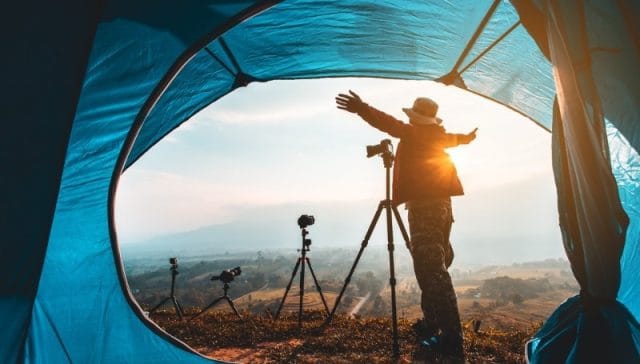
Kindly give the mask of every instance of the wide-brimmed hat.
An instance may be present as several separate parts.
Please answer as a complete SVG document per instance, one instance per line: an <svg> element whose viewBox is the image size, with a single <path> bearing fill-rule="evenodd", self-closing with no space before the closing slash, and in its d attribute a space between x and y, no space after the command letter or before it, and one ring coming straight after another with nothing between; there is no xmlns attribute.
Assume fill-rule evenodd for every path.
<svg viewBox="0 0 640 364"><path fill-rule="evenodd" d="M410 122L422 125L437 125L442 123L442 119L436 117L438 106L436 102L429 98L424 97L420 97L415 100L412 108L405 108L401 109L410 117Z"/></svg>

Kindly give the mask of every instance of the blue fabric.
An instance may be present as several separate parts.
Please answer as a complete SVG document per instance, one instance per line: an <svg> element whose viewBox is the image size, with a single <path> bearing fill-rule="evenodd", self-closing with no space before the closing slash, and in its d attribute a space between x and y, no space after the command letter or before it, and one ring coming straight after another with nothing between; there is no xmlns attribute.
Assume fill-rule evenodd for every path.
<svg viewBox="0 0 640 364"><path fill-rule="evenodd" d="M534 41L521 24L508 34L474 64L468 67L468 64L489 47L513 25L519 21L519 17L515 9L508 2L502 2L498 8L462 65L469 68L462 76L467 87L472 91L495 100L529 117L546 129L551 129L551 113L555 91L552 78L551 66L536 45Z"/></svg>
<svg viewBox="0 0 640 364"><path fill-rule="evenodd" d="M114 254L109 226L109 191L115 166L136 115L158 82L185 49L207 33L225 25L229 18L253 5L249 2L235 2L216 6L214 2L195 2L192 7L184 7L177 18L174 2L140 2L131 7L127 1L108 4L97 30L68 146L56 208L24 353L24 361L59 363L69 362L90 363L98 362L173 363L202 362L204 358L185 348L180 349L172 342L161 336L131 308L120 280L120 257Z"/></svg>
<svg viewBox="0 0 640 364"><path fill-rule="evenodd" d="M222 37L230 52L225 52L220 40L215 40L206 48L225 64L220 64L205 49L189 62L145 122L128 161L128 166L167 133L207 104L214 101L231 90L235 74L241 72L258 81L284 79L357 76L411 79L437 79L451 70L490 6L492 1L456 2L379 1L321 2L311 0L283 2L229 30ZM548 129L551 125L551 108L554 92L551 68L524 29L519 28L462 75L471 90L509 106L528 116ZM517 18L515 11L507 2L496 9L495 18L485 29L482 43L473 47L468 60L484 50L489 42L501 35ZM240 69L236 67L227 53L231 53ZM187 92L184 88L187 84L191 87Z"/></svg>
<svg viewBox="0 0 640 364"><path fill-rule="evenodd" d="M610 123L607 128L612 168L619 190L621 202L630 220L627 232L625 246L621 260L621 282L618 297L634 315L636 319L640 318L640 296L637 292L640 288L640 216L640 158L638 154L640 147L640 74L637 70L640 63L640 54L638 50L638 32L634 22L640 17L640 2L636 1L619 2L616 7L605 1L592 1L587 2L585 21L590 25L586 30L586 37L593 50L591 62L597 93L601 96L603 112Z"/></svg>
<svg viewBox="0 0 640 364"><path fill-rule="evenodd" d="M26 362L183 363L207 361L183 344L165 334L141 316L124 280L112 217L112 200L122 164L130 165L161 138L205 106L249 81L350 76L359 76L435 80L464 67L517 21L518 15L509 2L499 2L494 14L457 69L453 69L493 1L436 2L412 1L228 1L198 0L180 3L167 0L115 0L103 2L31 3L3 12L10 16L8 36L12 63L2 68L7 73L1 98L8 132L2 135L3 165L11 176L5 190L9 218L1 219L3 235L2 256L10 265L0 284L0 320L10 323L0 334L0 362ZM550 65L522 26L518 27L464 72L454 84L511 107L549 130L555 89ZM635 65L632 52L615 59L618 69L600 82L606 115L634 149L638 150L638 74L627 76L623 71ZM633 213L623 260L620 299L637 316L640 306L636 293L638 225ZM632 27L638 7L630 3L628 12L595 11L620 20L597 40L618 45L629 44L633 37L616 37ZM622 177L626 163L613 164L621 193L627 211L638 211L635 176ZM632 339L638 344L637 325L615 307L612 322L628 322ZM579 324L579 318L563 309L549 323L569 322L569 328ZM594 69L608 68L605 52L594 56ZM560 340L541 334L538 347L551 347ZM589 29L603 29L599 18L589 18ZM133 146L126 141L137 134Z"/></svg>
<svg viewBox="0 0 640 364"><path fill-rule="evenodd" d="M579 296L575 296L563 303L548 319L544 326L528 344L526 350L530 364L559 363L640 363L640 356L637 351L640 335L640 325L624 306L616 302L606 303L587 303Z"/></svg>
<svg viewBox="0 0 640 364"><path fill-rule="evenodd" d="M581 286L581 294L563 305L547 320L529 347L529 357L532 363L554 362L571 363L594 362L640 362L638 339L640 330L637 320L638 302L632 293L637 290L638 262L638 228L637 169L638 157L633 143L637 136L637 112L640 102L636 93L640 80L632 70L638 63L637 45L630 40L638 37L629 26L620 27L617 23L628 25L630 7L622 2L614 5L605 1L559 2L539 1L544 27L548 44L549 56L554 65L559 108L554 113L553 139L555 176L558 189L560 221L566 250L575 275ZM604 132L607 118L610 122L608 135Z"/></svg>
<svg viewBox="0 0 640 364"><path fill-rule="evenodd" d="M630 224L627 231L627 237L621 261L622 278L618 295L618 300L624 304L636 318L640 317L640 297L637 293L640 289L639 275L638 270L640 266L640 155L614 126L609 123L607 129L612 168L618 185L622 205L630 219Z"/></svg>

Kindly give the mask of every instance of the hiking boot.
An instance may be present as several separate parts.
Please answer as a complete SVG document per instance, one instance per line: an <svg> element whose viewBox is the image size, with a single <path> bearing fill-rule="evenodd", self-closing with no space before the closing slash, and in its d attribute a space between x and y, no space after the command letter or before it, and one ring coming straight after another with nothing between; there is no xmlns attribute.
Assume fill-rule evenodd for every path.
<svg viewBox="0 0 640 364"><path fill-rule="evenodd" d="M427 349L434 351L440 352L442 348L441 345L441 340L439 336L435 335L433 335L420 340L419 342L421 347Z"/></svg>
<svg viewBox="0 0 640 364"><path fill-rule="evenodd" d="M443 342L443 338L439 335L434 335L418 341L422 353L420 354L421 360L425 360L430 363L457 364L465 364L464 353L460 350L453 350Z"/></svg>

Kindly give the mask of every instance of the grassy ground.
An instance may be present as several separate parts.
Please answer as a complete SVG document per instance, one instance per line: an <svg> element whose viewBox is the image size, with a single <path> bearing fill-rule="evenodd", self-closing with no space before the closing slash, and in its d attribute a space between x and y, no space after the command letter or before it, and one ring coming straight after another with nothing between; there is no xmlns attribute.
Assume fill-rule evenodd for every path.
<svg viewBox="0 0 640 364"><path fill-rule="evenodd" d="M224 311L213 311L190 321L181 321L170 311L154 313L151 318L169 333L183 341L202 354L225 361L260 363L444 363L446 359L435 357L419 348L417 338L411 327L411 321L400 319L398 328L401 355L399 359L392 359L392 347L391 320L387 317L350 319L343 315L337 315L330 326L319 329L324 320L320 312L308 312L302 321L302 330L298 329L297 313L284 313L277 321L265 315L254 315L244 312L242 320ZM503 331L492 328L475 333L467 326L464 331L466 360L470 363L524 363L524 345L538 328L532 326L528 328Z"/></svg>

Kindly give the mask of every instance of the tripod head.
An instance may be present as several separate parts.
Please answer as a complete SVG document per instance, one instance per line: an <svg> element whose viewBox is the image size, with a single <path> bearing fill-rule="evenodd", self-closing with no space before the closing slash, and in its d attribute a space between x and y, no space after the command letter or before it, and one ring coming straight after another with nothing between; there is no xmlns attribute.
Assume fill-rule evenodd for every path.
<svg viewBox="0 0 640 364"><path fill-rule="evenodd" d="M312 244L312 240L306 237L309 233L306 228L302 228L301 230L302 240L302 248L297 250L304 253L310 251L310 245Z"/></svg>
<svg viewBox="0 0 640 364"><path fill-rule="evenodd" d="M179 274L178 270L178 262L177 257L171 257L170 259L169 257L170 269L173 275L175 275Z"/></svg>

